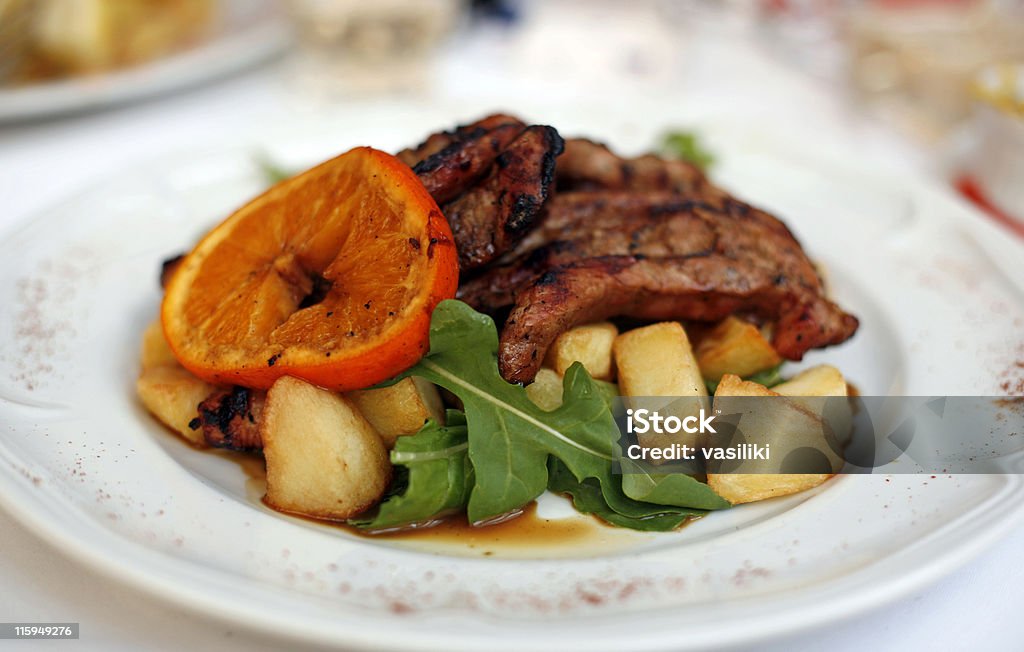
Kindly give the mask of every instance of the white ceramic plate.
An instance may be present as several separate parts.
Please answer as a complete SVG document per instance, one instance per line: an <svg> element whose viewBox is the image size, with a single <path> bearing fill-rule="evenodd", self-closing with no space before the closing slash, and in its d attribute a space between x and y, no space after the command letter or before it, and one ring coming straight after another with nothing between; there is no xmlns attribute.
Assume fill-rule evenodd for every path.
<svg viewBox="0 0 1024 652"><path fill-rule="evenodd" d="M283 50L289 37L287 25L274 0L220 0L218 18L212 33L201 42L187 50L128 69L94 76L52 81L12 88L0 86L0 122L34 119L104 107L159 95L221 77L265 60Z"/></svg>
<svg viewBox="0 0 1024 652"><path fill-rule="evenodd" d="M674 534L636 534L602 529L569 547L506 549L491 546L423 549L393 541L372 541L274 513L259 503L260 488L234 460L191 449L154 423L133 398L139 336L158 306L157 268L161 259L188 247L200 233L263 186L253 155L262 149L284 163L310 162L362 142L393 149L465 116L417 110L356 110L297 134L268 136L241 146L185 154L138 166L45 214L6 241L0 267L0 500L21 520L74 557L160 597L249 626L302 638L368 648L413 649L685 649L754 641L873 609L961 565L1015 524L1024 504L1022 476L843 476L807 494L716 513ZM862 329L848 345L809 356L808 364L827 360L840 367L865 394L1000 395L1000 383L1016 380L1024 305L1010 282L981 253L999 234L945 194L858 167L846 158L815 153L759 130L711 123L704 128L721 160L714 176L741 195L783 213L816 258L825 263L839 300L862 318ZM590 133L628 150L642 148L663 124L552 113L539 116L571 133ZM566 517L564 504L552 497L540 509L554 518Z"/></svg>

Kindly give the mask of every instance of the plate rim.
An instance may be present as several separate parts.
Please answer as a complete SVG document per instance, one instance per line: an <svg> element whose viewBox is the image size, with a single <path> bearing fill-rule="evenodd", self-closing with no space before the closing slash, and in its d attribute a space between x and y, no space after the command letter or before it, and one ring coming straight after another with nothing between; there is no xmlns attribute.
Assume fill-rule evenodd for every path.
<svg viewBox="0 0 1024 652"><path fill-rule="evenodd" d="M43 517L43 510L33 510L13 499L13 495L39 496L38 491L22 491L31 480L9 472L6 464L0 467L0 507L48 545L93 571L128 586L148 596L218 621L242 626L280 638L314 644L355 646L359 648L402 651L443 649L473 651L486 644L488 649L518 651L529 640L511 636L498 641L479 631L469 635L431 629L428 641L424 633L411 628L392 629L387 640L378 637L376 628L364 630L345 627L345 621L333 621L333 625L311 617L308 623L267 612L255 619L243 603L236 607L231 600L221 600L206 587L185 580L173 581L173 577L144 564L126 565L105 542L133 548L136 562L163 557L162 553L89 522L89 530L99 538L86 546L70 527ZM953 546L943 545L953 524L946 524L922 545L931 550L916 550L928 560L903 575L888 576L888 581L822 601L815 594L832 592L844 582L860 583L882 561L864 565L851 573L814 584L810 590L787 590L778 594L780 600L788 598L797 602L756 616L758 625L771 624L770 629L750 625L722 630L689 632L686 639L672 638L677 629L672 624L659 630L646 629L643 637L637 636L631 628L617 640L606 632L601 634L600 645L614 643L638 650L693 650L741 645L767 641L845 621L883 607L915 591L927 587L970 562L1024 521L1024 501L1011 499L1024 496L1024 482L1019 475L1015 487L1001 488L1009 496L988 496L983 507L963 514L962 519L986 518L984 525L957 523L959 529L967 529L972 533ZM578 638L558 641L560 650L593 651L596 639ZM518 630L536 639L551 633L545 626ZM758 596L734 600L741 608L770 598ZM189 568L194 563L168 556L171 565ZM531 625L556 625L564 620L557 619L529 621ZM0 458L11 457L7 447L0 441ZM44 500L29 498L33 503L46 504ZM380 617L380 621L395 623L394 619ZM237 576L217 570L218 575ZM893 555L907 554L903 549ZM623 618L637 618L636 613Z"/></svg>

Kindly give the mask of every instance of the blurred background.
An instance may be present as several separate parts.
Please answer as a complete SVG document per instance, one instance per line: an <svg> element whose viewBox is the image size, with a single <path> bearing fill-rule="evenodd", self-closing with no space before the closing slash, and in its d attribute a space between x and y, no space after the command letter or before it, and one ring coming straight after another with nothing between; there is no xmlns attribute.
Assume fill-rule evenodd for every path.
<svg viewBox="0 0 1024 652"><path fill-rule="evenodd" d="M245 112L261 112L271 105L308 115L342 104L391 100L429 104L474 99L515 107L516 98L542 98L547 102L622 106L627 100L673 102L682 106L794 126L816 135L841 129L860 146L942 180L1010 225L1024 209L1024 0L488 0L0 0L0 125L0 135L139 102L173 102L193 92L193 101L228 110L232 93ZM260 92L245 97L232 77L259 78Z"/></svg>

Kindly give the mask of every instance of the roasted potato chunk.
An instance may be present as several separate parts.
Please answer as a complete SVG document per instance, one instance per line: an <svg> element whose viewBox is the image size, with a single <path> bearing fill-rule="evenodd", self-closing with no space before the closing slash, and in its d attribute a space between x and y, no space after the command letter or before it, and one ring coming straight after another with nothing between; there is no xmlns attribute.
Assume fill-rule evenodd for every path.
<svg viewBox="0 0 1024 652"><path fill-rule="evenodd" d="M619 377L619 387L625 396L692 396L707 397L707 390L685 331L678 322L663 322L632 330L618 336L614 341L613 350Z"/></svg>
<svg viewBox="0 0 1024 652"><path fill-rule="evenodd" d="M835 367L828 365L818 365L801 372L789 380L772 387L773 391L784 396L799 397L835 397L848 395L848 389L846 381L840 372Z"/></svg>
<svg viewBox="0 0 1024 652"><path fill-rule="evenodd" d="M563 397L563 383L562 376L552 369L542 368L538 372L532 383L525 388L527 395L533 403L542 409L548 411L554 410L562 405Z"/></svg>
<svg viewBox="0 0 1024 652"><path fill-rule="evenodd" d="M823 421L821 414L798 402L788 400L759 384L741 380L737 375L727 374L722 378L715 395L714 410L716 414L742 414L741 424L746 443L770 445L771 457L766 461L743 461L741 469L748 472L718 473L721 465L712 460L708 462L708 484L717 493L734 504L746 503L792 494L818 486L834 475L843 464L836 450L834 435ZM812 448L818 452L834 473L812 473L790 474L778 473L790 452ZM776 400L744 401L748 397L776 397ZM735 442L720 442L725 446Z"/></svg>
<svg viewBox="0 0 1024 652"><path fill-rule="evenodd" d="M612 380L614 376L612 349L614 341L618 335L618 330L615 325L609 322L601 322L575 327L561 334L549 349L544 363L562 376L574 362L579 361L593 378L601 380Z"/></svg>
<svg viewBox="0 0 1024 652"><path fill-rule="evenodd" d="M752 502L799 493L819 486L835 474L736 474L708 474L708 484L717 494L734 504L739 504Z"/></svg>
<svg viewBox="0 0 1024 652"><path fill-rule="evenodd" d="M182 367L176 366L155 366L144 369L136 384L137 393L144 406L159 420L193 444L201 446L206 446L201 429L194 430L189 427L190 422L198 417L198 405L217 388L194 376Z"/></svg>
<svg viewBox="0 0 1024 652"><path fill-rule="evenodd" d="M851 437L853 414L849 403L830 402L826 411L826 397L848 397L848 385L845 378L835 367L828 365L818 365L801 372L789 380L773 387L772 391L784 396L791 397L793 401L800 403L819 414L825 415L832 430L840 443L845 446Z"/></svg>
<svg viewBox="0 0 1024 652"><path fill-rule="evenodd" d="M152 368L162 366L181 366L167 343L160 320L157 319L150 323L144 332L142 339L140 360L143 371Z"/></svg>
<svg viewBox="0 0 1024 652"><path fill-rule="evenodd" d="M685 331L678 322L663 322L629 331L618 336L612 346L618 373L620 393L627 397L667 397L664 402L648 399L626 402L630 407L657 410L664 416L674 415L682 419L688 416L696 416L700 410L708 408L707 389ZM665 447L675 443L699 446L703 440L698 434L645 433L637 435L639 444L644 447Z"/></svg>
<svg viewBox="0 0 1024 652"><path fill-rule="evenodd" d="M276 509L323 519L343 520L362 512L378 500L388 486L391 470L387 451L380 437L351 401L340 395L290 377L281 377L268 391L261 428L267 472L267 502Z"/></svg>
<svg viewBox="0 0 1024 652"><path fill-rule="evenodd" d="M429 418L443 424L444 408L437 386L421 378L412 377L404 379L393 385L383 388L354 391L347 394L363 416L373 427L380 436L388 449L393 447L397 437L416 433Z"/></svg>
<svg viewBox="0 0 1024 652"><path fill-rule="evenodd" d="M718 324L702 337L695 348L696 357L704 378L710 381L719 381L723 375L730 373L745 377L777 365L781 362L781 358L756 326L731 315Z"/></svg>

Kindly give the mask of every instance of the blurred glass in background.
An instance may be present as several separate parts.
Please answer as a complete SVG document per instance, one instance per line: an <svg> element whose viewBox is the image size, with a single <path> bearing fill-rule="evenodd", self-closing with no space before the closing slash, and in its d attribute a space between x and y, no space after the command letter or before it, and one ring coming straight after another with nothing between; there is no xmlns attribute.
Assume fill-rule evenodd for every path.
<svg viewBox="0 0 1024 652"><path fill-rule="evenodd" d="M837 93L849 96L851 108L879 117L928 151L932 160L931 171L952 178L963 194L995 216L1013 223L1020 233L1024 218L1024 0L760 0L761 32L792 64L832 81Z"/></svg>
<svg viewBox="0 0 1024 652"><path fill-rule="evenodd" d="M846 83L854 101L922 141L936 141L969 116L972 104L971 85L976 74L987 65L1024 59L1024 0L759 0L761 28L792 63L814 73Z"/></svg>
<svg viewBox="0 0 1024 652"><path fill-rule="evenodd" d="M458 0L284 0L292 20L296 39L293 64L303 89L324 96L361 96L384 93L417 93L428 86L437 49L456 23L464 3Z"/></svg>
<svg viewBox="0 0 1024 652"><path fill-rule="evenodd" d="M969 115L972 103L971 87L976 74L987 65L1024 59L1024 3L1014 0L876 0L851 4L844 21L851 58L851 79L860 97L902 127L926 139L938 138Z"/></svg>
<svg viewBox="0 0 1024 652"><path fill-rule="evenodd" d="M957 184L967 196L989 206L990 212L1015 222L1022 227L1017 231L1024 235L1024 63L991 65L976 76L973 86L975 102L967 133L970 137L955 171L958 175Z"/></svg>

